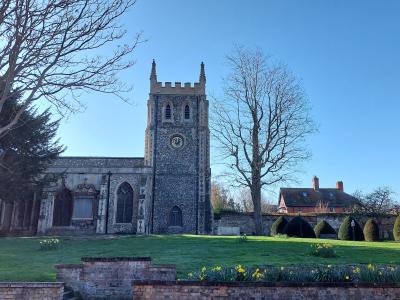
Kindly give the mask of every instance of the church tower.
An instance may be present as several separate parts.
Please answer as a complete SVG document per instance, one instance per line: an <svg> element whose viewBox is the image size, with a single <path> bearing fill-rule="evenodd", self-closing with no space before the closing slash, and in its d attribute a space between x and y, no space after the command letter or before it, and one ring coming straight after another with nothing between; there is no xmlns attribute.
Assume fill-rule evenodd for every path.
<svg viewBox="0 0 400 300"><path fill-rule="evenodd" d="M156 64L153 59L150 78L150 92L149 96L145 148L145 165L152 168L152 177L148 224L149 232L154 234L175 233L208 234L212 232L212 215L210 199L210 163L208 113L209 104L205 92L206 79L203 62L201 64L199 82L193 84L176 82L174 86L169 82L162 83L157 81Z"/></svg>

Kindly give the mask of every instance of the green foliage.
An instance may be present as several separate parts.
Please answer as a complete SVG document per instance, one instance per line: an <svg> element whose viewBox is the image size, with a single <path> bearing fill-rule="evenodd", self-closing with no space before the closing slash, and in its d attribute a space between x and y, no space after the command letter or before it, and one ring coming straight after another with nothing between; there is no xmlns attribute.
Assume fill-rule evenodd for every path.
<svg viewBox="0 0 400 300"><path fill-rule="evenodd" d="M51 114L48 109L40 114L32 108L25 111L21 116L17 125L4 136L0 137L0 147L4 152L0 159L0 199L11 201L23 199L31 192L33 188L39 186L48 180L48 177L39 176L47 167L48 163L64 151L63 147L58 144L58 141L54 141L59 124L59 121L51 121ZM9 123L9 119L13 112L21 108L16 96L10 98L6 101L0 114L0 127Z"/></svg>
<svg viewBox="0 0 400 300"><path fill-rule="evenodd" d="M316 237L313 229L309 223L300 216L296 216L289 222L286 225L284 229L284 234L285 234L291 237L311 238L315 238Z"/></svg>
<svg viewBox="0 0 400 300"><path fill-rule="evenodd" d="M399 267L387 266L377 266L370 264L366 265L368 266L363 266L359 268L360 272L359 273L359 281L369 283L385 283L400 282L400 278Z"/></svg>
<svg viewBox="0 0 400 300"><path fill-rule="evenodd" d="M373 219L369 219L364 226L363 232L366 241L378 241L379 239L379 228L377 224Z"/></svg>
<svg viewBox="0 0 400 300"><path fill-rule="evenodd" d="M278 234L282 234L284 233L284 229L287 223L288 223L286 219L282 216L279 216L272 225L271 228L271 236L275 236Z"/></svg>
<svg viewBox="0 0 400 300"><path fill-rule="evenodd" d="M307 266L285 267L271 266L265 267L248 267L240 265L233 267L223 267L219 266L208 268L204 266L200 271L194 272L190 272L185 279L191 280L208 281L223 281L227 282L236 281L242 281L291 282L301 283L310 282L327 282L334 283L343 282L366 283L398 283L400 279L400 266L375 266L370 264L367 266L363 265L357 266L347 266L349 265L335 266L330 265L324 266L318 265L313 267Z"/></svg>
<svg viewBox="0 0 400 300"><path fill-rule="evenodd" d="M59 249L58 248L60 242L59 239L55 238L49 238L51 239L46 239L42 240L39 242L40 246L40 250L44 251L53 250Z"/></svg>
<svg viewBox="0 0 400 300"><path fill-rule="evenodd" d="M322 234L336 234L336 231L332 228L330 224L324 220L322 221L321 221L315 226L314 230L317 238Z"/></svg>
<svg viewBox="0 0 400 300"><path fill-rule="evenodd" d="M310 254L314 256L326 258L333 258L337 257L336 251L334 249L333 245L325 243L320 243L318 244L312 244L310 245L311 249Z"/></svg>
<svg viewBox="0 0 400 300"><path fill-rule="evenodd" d="M400 214L396 219L394 224L393 231L394 240L396 241L400 241Z"/></svg>
<svg viewBox="0 0 400 300"><path fill-rule="evenodd" d="M349 216L348 216L344 218L343 222L340 227L339 230L338 238L341 240L353 240L353 229L351 226L351 222L353 219L355 223L354 232L354 239L357 241L363 241L364 239L364 235L362 230L360 226L356 220Z"/></svg>

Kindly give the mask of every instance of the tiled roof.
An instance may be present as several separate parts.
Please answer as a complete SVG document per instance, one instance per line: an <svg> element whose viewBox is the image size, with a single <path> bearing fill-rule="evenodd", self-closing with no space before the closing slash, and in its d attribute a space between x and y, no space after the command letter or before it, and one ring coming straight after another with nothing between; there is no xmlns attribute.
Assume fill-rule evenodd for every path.
<svg viewBox="0 0 400 300"><path fill-rule="evenodd" d="M330 207L348 207L358 202L356 198L350 195L335 188L322 188L314 190L313 188L280 188L280 200L282 196L287 208L288 207L295 207L299 206L304 207L315 207L318 203L322 202Z"/></svg>

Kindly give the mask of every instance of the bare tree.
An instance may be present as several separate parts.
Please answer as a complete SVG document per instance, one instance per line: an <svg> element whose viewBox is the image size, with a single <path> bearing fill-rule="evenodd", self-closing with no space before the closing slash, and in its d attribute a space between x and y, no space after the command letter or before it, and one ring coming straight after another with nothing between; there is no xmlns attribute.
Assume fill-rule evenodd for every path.
<svg viewBox="0 0 400 300"><path fill-rule="evenodd" d="M251 195L251 191L247 188L242 188L237 197L238 198L237 202L241 203L242 208L244 212L254 212L254 207ZM277 211L277 207L274 205L272 205L264 196L262 192L261 199L261 213L272 213Z"/></svg>
<svg viewBox="0 0 400 300"><path fill-rule="evenodd" d="M369 215L378 218L386 216L392 214L398 213L398 209L399 203L395 201L393 197L394 193L390 188L386 187L377 187L371 194L366 194L360 191L355 192L354 197L358 199L357 203L354 207L354 212L356 213Z"/></svg>
<svg viewBox="0 0 400 300"><path fill-rule="evenodd" d="M218 211L223 210L228 208L228 203L230 198L230 194L227 188L223 186L223 184L219 182L212 182L211 185L211 201L214 211Z"/></svg>
<svg viewBox="0 0 400 300"><path fill-rule="evenodd" d="M232 71L225 80L224 94L225 98L221 101L215 101L214 115L211 121L212 133L218 143L219 150L228 168L226 176L231 176L236 184L250 188L254 211L254 221L257 236L262 234L261 206L261 189L293 178L293 174L297 171L299 162L310 158L310 152L303 146L305 138L315 130L314 124L309 113L309 104L300 84L284 64L272 64L260 50L252 50L236 47L233 53L227 57L227 61Z"/></svg>
<svg viewBox="0 0 400 300"><path fill-rule="evenodd" d="M135 0L2 0L0 4L0 114L5 103L13 95L18 94L22 107L9 117L9 122L0 128L0 138L9 132L18 122L24 111L39 99L47 100L60 112L75 111L81 107L78 97L81 91L96 91L116 95L123 98L123 93L130 88L117 79L117 73L133 65L133 61L128 59L129 55L141 41L140 34L136 34L128 44L122 44L118 43L127 33L117 21L131 7L135 4Z"/></svg>

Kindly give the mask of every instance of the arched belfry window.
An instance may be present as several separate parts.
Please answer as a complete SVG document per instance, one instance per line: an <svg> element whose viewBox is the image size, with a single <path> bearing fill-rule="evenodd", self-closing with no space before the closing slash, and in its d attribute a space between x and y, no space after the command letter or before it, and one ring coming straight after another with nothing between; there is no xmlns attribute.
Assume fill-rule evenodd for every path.
<svg viewBox="0 0 400 300"><path fill-rule="evenodd" d="M117 191L117 209L116 222L119 223L131 223L132 221L133 207L133 190L130 184L126 182L123 182L119 187Z"/></svg>
<svg viewBox="0 0 400 300"><path fill-rule="evenodd" d="M170 217L169 224L171 226L182 226L182 213L181 209L177 206L175 206L171 209L170 213Z"/></svg>
<svg viewBox="0 0 400 300"><path fill-rule="evenodd" d="M171 119L171 108L170 104L167 104L165 108L165 119Z"/></svg>
<svg viewBox="0 0 400 300"><path fill-rule="evenodd" d="M190 107L189 105L185 105L184 111L184 115L185 119L190 119Z"/></svg>

